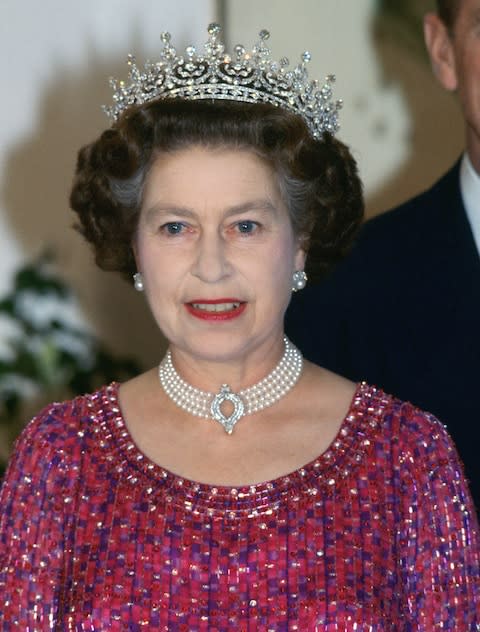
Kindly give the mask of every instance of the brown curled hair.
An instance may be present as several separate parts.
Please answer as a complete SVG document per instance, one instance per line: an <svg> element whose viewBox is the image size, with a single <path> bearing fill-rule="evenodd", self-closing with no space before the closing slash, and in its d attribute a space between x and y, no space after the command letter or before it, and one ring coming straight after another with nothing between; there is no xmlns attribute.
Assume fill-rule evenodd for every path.
<svg viewBox="0 0 480 632"><path fill-rule="evenodd" d="M271 164L278 175L280 187L290 214L293 230L308 251L306 270L311 280L319 280L331 265L344 256L363 217L362 189L354 159L345 145L326 132L320 140L314 140L301 116L268 104L252 104L229 101L193 101L169 99L154 101L127 109L117 122L94 142L82 148L79 153L76 174L70 198L71 207L78 215L77 227L94 248L96 262L102 269L117 271L128 277L136 271L132 245L141 206L143 185L150 166L159 154L197 145L215 147L222 146L251 150Z"/></svg>
<svg viewBox="0 0 480 632"><path fill-rule="evenodd" d="M454 25L460 8L461 0L436 0L437 13L438 15L450 31L453 31Z"/></svg>

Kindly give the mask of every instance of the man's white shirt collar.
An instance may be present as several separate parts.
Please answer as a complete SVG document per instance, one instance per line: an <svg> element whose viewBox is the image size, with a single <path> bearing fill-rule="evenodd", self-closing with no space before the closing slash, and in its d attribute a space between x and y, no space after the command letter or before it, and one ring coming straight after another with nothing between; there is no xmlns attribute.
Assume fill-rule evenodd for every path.
<svg viewBox="0 0 480 632"><path fill-rule="evenodd" d="M460 188L463 201L468 220L471 227L478 254L480 254L480 175L475 170L467 153L465 153L462 159L460 169Z"/></svg>

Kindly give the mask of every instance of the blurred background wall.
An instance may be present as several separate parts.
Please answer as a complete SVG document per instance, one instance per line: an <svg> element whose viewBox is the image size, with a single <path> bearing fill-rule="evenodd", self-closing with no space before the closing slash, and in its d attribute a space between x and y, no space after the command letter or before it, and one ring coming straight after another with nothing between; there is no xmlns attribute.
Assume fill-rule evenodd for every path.
<svg viewBox="0 0 480 632"><path fill-rule="evenodd" d="M132 354L145 363L158 362L162 341L145 307L143 298L120 279L96 269L88 247L71 227L74 217L68 206L68 198L78 149L98 136L110 124L100 106L111 102L110 76L125 78L127 73L126 59L129 52L135 52L139 60L154 59L160 47L160 33L166 29L172 32L179 47L185 47L192 40L202 42L206 25L216 17L216 3L212 0L82 0L78 2L59 0L0 0L0 52L2 66L0 113L0 296L9 287L12 273L23 260L37 256L45 246L53 247L61 273L77 295L84 318L107 344L118 353Z"/></svg>
<svg viewBox="0 0 480 632"><path fill-rule="evenodd" d="M204 42L206 24L217 17L224 22L228 44L242 43L249 48L256 39L259 29L265 26L273 33L269 42L275 56L288 56L294 64L305 49L312 53L311 76L337 75L336 95L344 100L340 138L352 147L364 181L369 215L381 212L426 187L452 163L463 147L463 130L454 98L437 87L424 54L419 23L398 23L380 18L380 4L374 0L203 0L83 0L77 3L60 0L0 0L0 49L2 64L0 115L0 296L9 286L14 269L48 245L54 247L62 276L77 294L83 318L114 351L134 355L146 366L157 362L164 346L141 297L122 280L94 268L88 248L70 227L74 219L67 203L77 149L95 136L109 124L99 106L110 101L109 76L126 77L124 61L128 52L135 52L139 60L154 58L159 46L159 33L166 28L174 33L177 46ZM427 0L414 0L419 13L428 7Z"/></svg>
<svg viewBox="0 0 480 632"><path fill-rule="evenodd" d="M425 188L451 165L463 148L463 127L455 99L440 88L432 74L423 44L422 15L434 6L433 0L277 0L243 0L239 2L226 0L224 6L229 41L247 45L258 32L257 25L271 30L270 46L275 56L287 55L292 65L298 63L302 52L307 49L312 55L309 70L311 76L321 78L332 73L337 77L335 92L345 102L341 115L339 137L350 146L358 162L365 188L368 216L374 215L389 208Z"/></svg>

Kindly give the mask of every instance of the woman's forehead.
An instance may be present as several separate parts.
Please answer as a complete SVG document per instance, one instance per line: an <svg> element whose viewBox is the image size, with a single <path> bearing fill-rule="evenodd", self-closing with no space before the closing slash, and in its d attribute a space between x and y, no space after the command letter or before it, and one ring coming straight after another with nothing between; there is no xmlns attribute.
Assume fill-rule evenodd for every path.
<svg viewBox="0 0 480 632"><path fill-rule="evenodd" d="M157 155L150 168L146 178L144 196L145 201L151 196L160 197L175 195L175 197L188 199L196 195L209 195L234 199L238 195L244 194L253 199L275 197L279 195L278 181L273 167L250 150L219 147L192 146L183 149ZM243 202L239 200L230 204Z"/></svg>

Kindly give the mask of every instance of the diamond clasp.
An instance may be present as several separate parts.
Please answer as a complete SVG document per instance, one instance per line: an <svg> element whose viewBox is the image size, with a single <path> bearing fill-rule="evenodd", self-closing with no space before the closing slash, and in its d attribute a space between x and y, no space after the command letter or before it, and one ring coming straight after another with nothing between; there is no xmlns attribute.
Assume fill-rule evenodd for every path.
<svg viewBox="0 0 480 632"><path fill-rule="evenodd" d="M227 384L223 384L218 394L214 398L211 405L211 415L213 419L220 423L228 434L232 434L233 429L237 422L244 416L245 412L244 404L241 398L233 392ZM221 406L226 400L233 404L234 408L231 414L227 417L221 410Z"/></svg>

